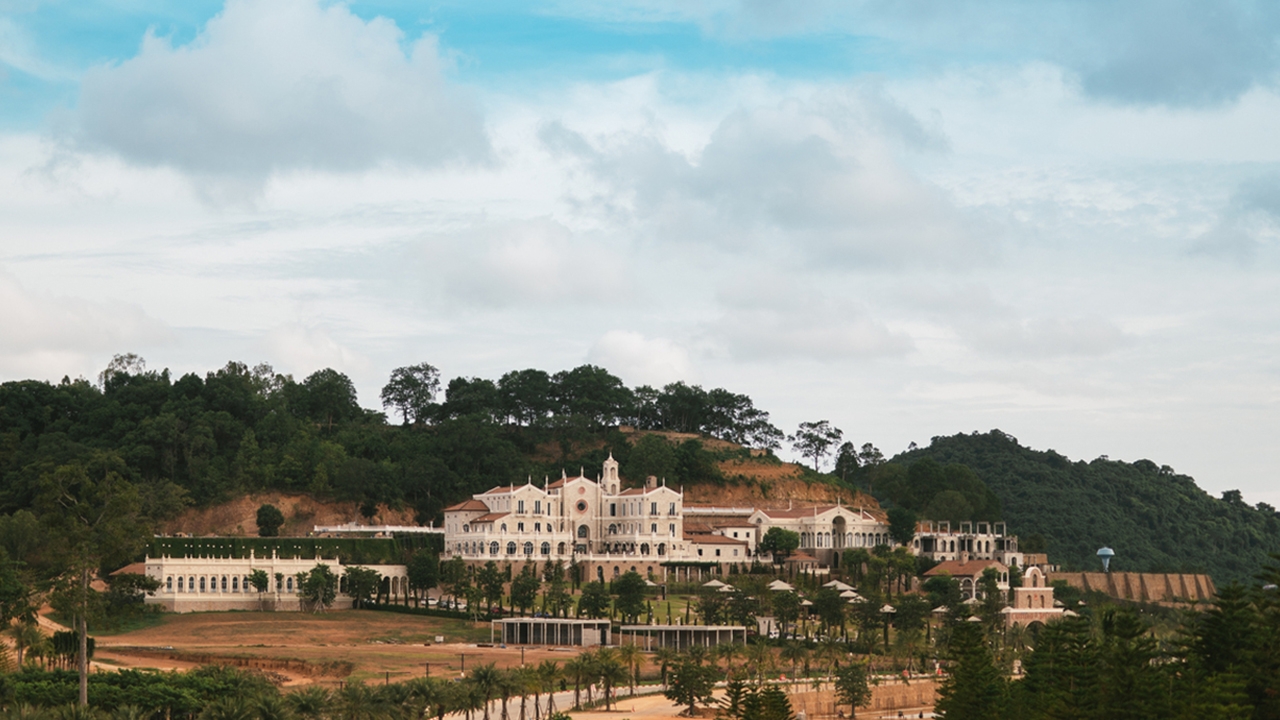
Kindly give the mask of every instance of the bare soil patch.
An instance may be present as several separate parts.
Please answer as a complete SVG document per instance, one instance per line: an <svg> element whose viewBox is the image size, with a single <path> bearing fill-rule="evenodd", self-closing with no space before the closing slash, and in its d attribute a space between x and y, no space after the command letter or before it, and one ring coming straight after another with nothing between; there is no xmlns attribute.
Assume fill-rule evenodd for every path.
<svg viewBox="0 0 1280 720"><path fill-rule="evenodd" d="M333 525L346 523L416 525L412 509L393 510L381 505L372 520L366 521L360 513L358 504L353 502L328 502L318 500L308 495L269 492L245 496L227 502L200 508L191 508L162 525L162 533L184 533L199 536L257 536L256 512L264 504L272 504L279 508L285 517L285 523L279 531L282 536L304 536L313 531L314 525Z"/></svg>
<svg viewBox="0 0 1280 720"><path fill-rule="evenodd" d="M96 656L115 665L164 669L187 669L205 664L231 665L277 675L288 685L341 683L349 678L402 680L425 675L429 663L432 675L457 676L464 662L468 668L491 661L504 668L521 663L519 648L481 647L489 638L489 624L371 611L335 611L321 614L254 612L196 613L167 616L162 625L98 639ZM563 661L577 652L533 647L525 652L525 662L537 662L549 658ZM436 636L443 636L447 642L435 644Z"/></svg>

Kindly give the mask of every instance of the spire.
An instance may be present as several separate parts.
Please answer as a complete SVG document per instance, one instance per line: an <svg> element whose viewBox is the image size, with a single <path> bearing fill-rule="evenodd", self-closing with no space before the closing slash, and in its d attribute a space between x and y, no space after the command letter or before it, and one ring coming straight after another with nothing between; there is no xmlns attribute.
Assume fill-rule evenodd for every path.
<svg viewBox="0 0 1280 720"><path fill-rule="evenodd" d="M562 478L560 479L564 480L567 479L567 474L564 468L562 468Z"/></svg>

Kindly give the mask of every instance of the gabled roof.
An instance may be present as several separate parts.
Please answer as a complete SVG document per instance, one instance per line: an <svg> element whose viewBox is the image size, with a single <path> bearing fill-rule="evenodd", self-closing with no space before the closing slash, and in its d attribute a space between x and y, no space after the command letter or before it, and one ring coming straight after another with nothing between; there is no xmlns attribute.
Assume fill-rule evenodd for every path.
<svg viewBox="0 0 1280 720"><path fill-rule="evenodd" d="M511 513L507 512L503 512L501 513L490 513L476 518L471 521L473 523L481 523L492 522L499 519L507 517Z"/></svg>
<svg viewBox="0 0 1280 720"><path fill-rule="evenodd" d="M643 488L630 488L624 490L619 493L619 495L640 495L645 494L646 490Z"/></svg>
<svg viewBox="0 0 1280 720"><path fill-rule="evenodd" d="M478 500L473 499L469 499L445 508L444 512L457 511L486 511L490 510L486 504Z"/></svg>
<svg viewBox="0 0 1280 720"><path fill-rule="evenodd" d="M125 566L111 573L112 576L116 576L128 574L141 575L146 575L146 566L144 562L136 562Z"/></svg>
<svg viewBox="0 0 1280 720"><path fill-rule="evenodd" d="M996 560L980 560L972 559L964 562L956 560L951 560L940 563L926 572L925 576L930 577L944 574L962 577L979 577L987 567L993 567L1002 572L1007 572L1008 567Z"/></svg>

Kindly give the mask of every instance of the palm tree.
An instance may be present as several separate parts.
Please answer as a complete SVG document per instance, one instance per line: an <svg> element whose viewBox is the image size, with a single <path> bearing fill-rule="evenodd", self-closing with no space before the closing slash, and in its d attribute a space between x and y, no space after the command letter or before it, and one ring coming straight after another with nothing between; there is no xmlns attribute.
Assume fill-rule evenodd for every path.
<svg viewBox="0 0 1280 720"><path fill-rule="evenodd" d="M545 660L535 668L539 682L538 688L548 694L548 705L545 713L549 716L555 713L554 697L556 682L563 676L559 664L551 660ZM540 710L538 697L535 693L535 718L537 718Z"/></svg>
<svg viewBox="0 0 1280 720"><path fill-rule="evenodd" d="M574 710L581 709L580 694L582 682L588 672L588 665L582 654L565 662L563 668L565 676L572 679L574 686Z"/></svg>
<svg viewBox="0 0 1280 720"><path fill-rule="evenodd" d="M238 695L230 695L214 702L207 706L199 716L200 720L256 720L256 713L245 697Z"/></svg>
<svg viewBox="0 0 1280 720"><path fill-rule="evenodd" d="M753 666L757 677L757 681L762 683L766 675L770 673L774 665L774 661L772 649L767 642L760 640L748 646L747 651L747 655L749 660Z"/></svg>
<svg viewBox="0 0 1280 720"><path fill-rule="evenodd" d="M627 667L630 690L630 695L634 696L636 684L638 678L640 666L644 664L646 657L639 647L633 643L629 645L623 645L618 648L617 653L620 661Z"/></svg>
<svg viewBox="0 0 1280 720"><path fill-rule="evenodd" d="M508 669L499 673L498 691L501 697L502 707L502 720L509 720L508 703L511 697L521 691L518 674L520 669Z"/></svg>
<svg viewBox="0 0 1280 720"><path fill-rule="evenodd" d="M629 674L627 666L623 663L617 651L611 648L602 648L595 653L594 675L599 678L602 684L607 713L611 709L612 690L618 684L626 681Z"/></svg>
<svg viewBox="0 0 1280 720"><path fill-rule="evenodd" d="M23 618L9 630L14 639L17 652L17 669L21 670L24 660L25 649L38 647L44 641L44 635L40 632L38 624L33 620L29 623Z"/></svg>
<svg viewBox="0 0 1280 720"><path fill-rule="evenodd" d="M252 708L258 720L293 720L295 716L287 701L282 696L275 692L259 694L252 702ZM151 714L143 715L143 720Z"/></svg>
<svg viewBox="0 0 1280 720"><path fill-rule="evenodd" d="M789 662L791 667L791 674L794 679L796 675L797 664L807 659L808 651L804 644L798 641L792 640L783 645L781 652L781 658L785 661Z"/></svg>
<svg viewBox="0 0 1280 720"><path fill-rule="evenodd" d="M667 682L669 668L677 662L679 658L678 652L673 648L664 646L657 649L654 653L653 659L659 665L662 679L662 684L665 686Z"/></svg>
<svg viewBox="0 0 1280 720"><path fill-rule="evenodd" d="M294 714L303 720L319 720L325 713L328 708L330 700L330 695L329 691L319 686L312 686L285 695L286 702Z"/></svg>
<svg viewBox="0 0 1280 720"><path fill-rule="evenodd" d="M732 664L734 658L743 654L745 650L744 646L739 643L726 643L714 647L711 652L713 658L725 661L725 673L727 677L732 671Z"/></svg>
<svg viewBox="0 0 1280 720"><path fill-rule="evenodd" d="M490 703L499 690L502 680L502 675L493 662L474 669L469 679L478 692L479 699L483 702L484 720L490 720Z"/></svg>

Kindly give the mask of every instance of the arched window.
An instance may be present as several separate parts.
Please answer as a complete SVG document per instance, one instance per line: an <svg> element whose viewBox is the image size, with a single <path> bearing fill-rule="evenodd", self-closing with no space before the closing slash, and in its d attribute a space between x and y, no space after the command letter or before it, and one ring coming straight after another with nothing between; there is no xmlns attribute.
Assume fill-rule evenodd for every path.
<svg viewBox="0 0 1280 720"><path fill-rule="evenodd" d="M541 554L545 556L550 554L551 547L549 542L542 542L540 548Z"/></svg>
<svg viewBox="0 0 1280 720"><path fill-rule="evenodd" d="M222 576L221 581L221 588L220 588L222 592L227 592L228 588L228 576Z"/></svg>
<svg viewBox="0 0 1280 720"><path fill-rule="evenodd" d="M232 592L239 592L239 577L234 575L231 579L231 588Z"/></svg>
<svg viewBox="0 0 1280 720"><path fill-rule="evenodd" d="M515 542L509 542L507 545L507 554L512 555L516 554L517 547Z"/></svg>
<svg viewBox="0 0 1280 720"><path fill-rule="evenodd" d="M199 591L203 593L206 589L206 579L203 575L199 579Z"/></svg>
<svg viewBox="0 0 1280 720"><path fill-rule="evenodd" d="M640 555L648 555L650 551L650 546L646 543L642 543L640 546Z"/></svg>
<svg viewBox="0 0 1280 720"><path fill-rule="evenodd" d="M608 532L611 536L617 534L617 524L610 524L608 527Z"/></svg>
<svg viewBox="0 0 1280 720"><path fill-rule="evenodd" d="M620 574L620 569L618 566L614 566L613 569L613 576L617 578Z"/></svg>
<svg viewBox="0 0 1280 720"><path fill-rule="evenodd" d="M169 575L166 579L166 592L173 592L173 577Z"/></svg>
<svg viewBox="0 0 1280 720"><path fill-rule="evenodd" d="M523 551L525 555L532 555L534 551L534 546L532 542L525 542L523 545Z"/></svg>
<svg viewBox="0 0 1280 720"><path fill-rule="evenodd" d="M489 548L489 554L494 555L499 554L499 543L495 541L490 543Z"/></svg>
<svg viewBox="0 0 1280 720"><path fill-rule="evenodd" d="M557 554L562 555L565 553L565 543L562 542L557 544Z"/></svg>
<svg viewBox="0 0 1280 720"><path fill-rule="evenodd" d="M655 524L651 524L651 528L650 530L651 534L655 534L658 532L656 522Z"/></svg>
<svg viewBox="0 0 1280 720"><path fill-rule="evenodd" d="M665 543L659 543L657 547L657 555L661 556L665 556Z"/></svg>
<svg viewBox="0 0 1280 720"><path fill-rule="evenodd" d="M577 530L577 537L584 539L588 537L589 531L587 525L580 525Z"/></svg>
<svg viewBox="0 0 1280 720"><path fill-rule="evenodd" d="M286 579L286 592L292 593L294 589L294 580L291 576Z"/></svg>
<svg viewBox="0 0 1280 720"><path fill-rule="evenodd" d="M184 592L184 578L180 576L178 579L177 588L178 592Z"/></svg>
<svg viewBox="0 0 1280 720"><path fill-rule="evenodd" d="M504 522L504 524L501 524L501 532L506 534L507 530L507 526Z"/></svg>
<svg viewBox="0 0 1280 720"><path fill-rule="evenodd" d="M188 576L188 592L196 592L196 578L193 576Z"/></svg>

